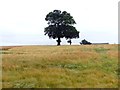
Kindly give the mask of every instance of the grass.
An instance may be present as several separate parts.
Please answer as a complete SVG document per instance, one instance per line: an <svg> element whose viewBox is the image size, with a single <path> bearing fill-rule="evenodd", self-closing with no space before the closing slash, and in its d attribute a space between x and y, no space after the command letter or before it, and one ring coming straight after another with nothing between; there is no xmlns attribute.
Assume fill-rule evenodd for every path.
<svg viewBox="0 0 120 90"><path fill-rule="evenodd" d="M73 87L80 88L117 88L118 86L118 45L77 45L79 46L72 45L74 46L31 46L13 47L6 50L5 48L1 51L2 55L2 67L3 71L2 80L2 84L3 88L75 88Z"/></svg>

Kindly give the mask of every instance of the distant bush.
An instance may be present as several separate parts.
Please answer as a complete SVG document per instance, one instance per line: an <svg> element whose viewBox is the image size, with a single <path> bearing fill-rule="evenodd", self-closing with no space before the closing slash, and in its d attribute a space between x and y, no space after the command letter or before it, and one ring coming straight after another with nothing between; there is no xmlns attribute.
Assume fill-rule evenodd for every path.
<svg viewBox="0 0 120 90"><path fill-rule="evenodd" d="M91 43L84 39L85 40L83 40L79 43L82 45L93 44Z"/></svg>

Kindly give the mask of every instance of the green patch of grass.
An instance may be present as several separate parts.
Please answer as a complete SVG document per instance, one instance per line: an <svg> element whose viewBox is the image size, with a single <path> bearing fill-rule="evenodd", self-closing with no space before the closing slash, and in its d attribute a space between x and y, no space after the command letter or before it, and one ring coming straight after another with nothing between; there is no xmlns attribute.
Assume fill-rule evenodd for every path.
<svg viewBox="0 0 120 90"><path fill-rule="evenodd" d="M87 66L82 64L68 64L60 63L62 64L59 63L57 64L51 64L51 68L52 67L64 68L71 69L75 69L82 70L86 68L87 68Z"/></svg>
<svg viewBox="0 0 120 90"><path fill-rule="evenodd" d="M102 48L104 47L98 47L100 48L95 48L94 50L99 53L103 53L108 51L109 50L111 49Z"/></svg>
<svg viewBox="0 0 120 90"><path fill-rule="evenodd" d="M24 88L35 87L37 80L34 78L29 78L25 79L19 80L13 82L13 86L11 87L16 88Z"/></svg>

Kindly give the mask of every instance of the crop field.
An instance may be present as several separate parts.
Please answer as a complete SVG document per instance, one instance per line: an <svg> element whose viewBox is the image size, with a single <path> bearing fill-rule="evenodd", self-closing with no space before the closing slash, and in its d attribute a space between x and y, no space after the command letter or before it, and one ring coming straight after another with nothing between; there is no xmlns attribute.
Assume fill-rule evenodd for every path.
<svg viewBox="0 0 120 90"><path fill-rule="evenodd" d="M16 47L2 47L1 53L2 55L2 88L118 88L118 45L114 44L109 44L111 45L77 45L49 46L22 46Z"/></svg>

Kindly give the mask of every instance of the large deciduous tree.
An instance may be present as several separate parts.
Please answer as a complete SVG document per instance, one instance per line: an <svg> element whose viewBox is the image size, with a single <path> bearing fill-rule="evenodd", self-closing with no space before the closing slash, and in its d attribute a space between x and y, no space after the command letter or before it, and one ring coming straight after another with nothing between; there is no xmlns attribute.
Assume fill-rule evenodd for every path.
<svg viewBox="0 0 120 90"><path fill-rule="evenodd" d="M60 45L61 39L61 38L65 37L66 39L79 38L79 31L77 31L75 27L72 25L76 24L75 20L73 18L70 14L71 13L67 13L66 11L61 12L60 10L54 10L54 11L47 14L45 20L48 21L48 27L47 27L44 29L45 35L48 35L50 39L51 38L55 39L57 38L56 42L57 40L57 45Z"/></svg>

